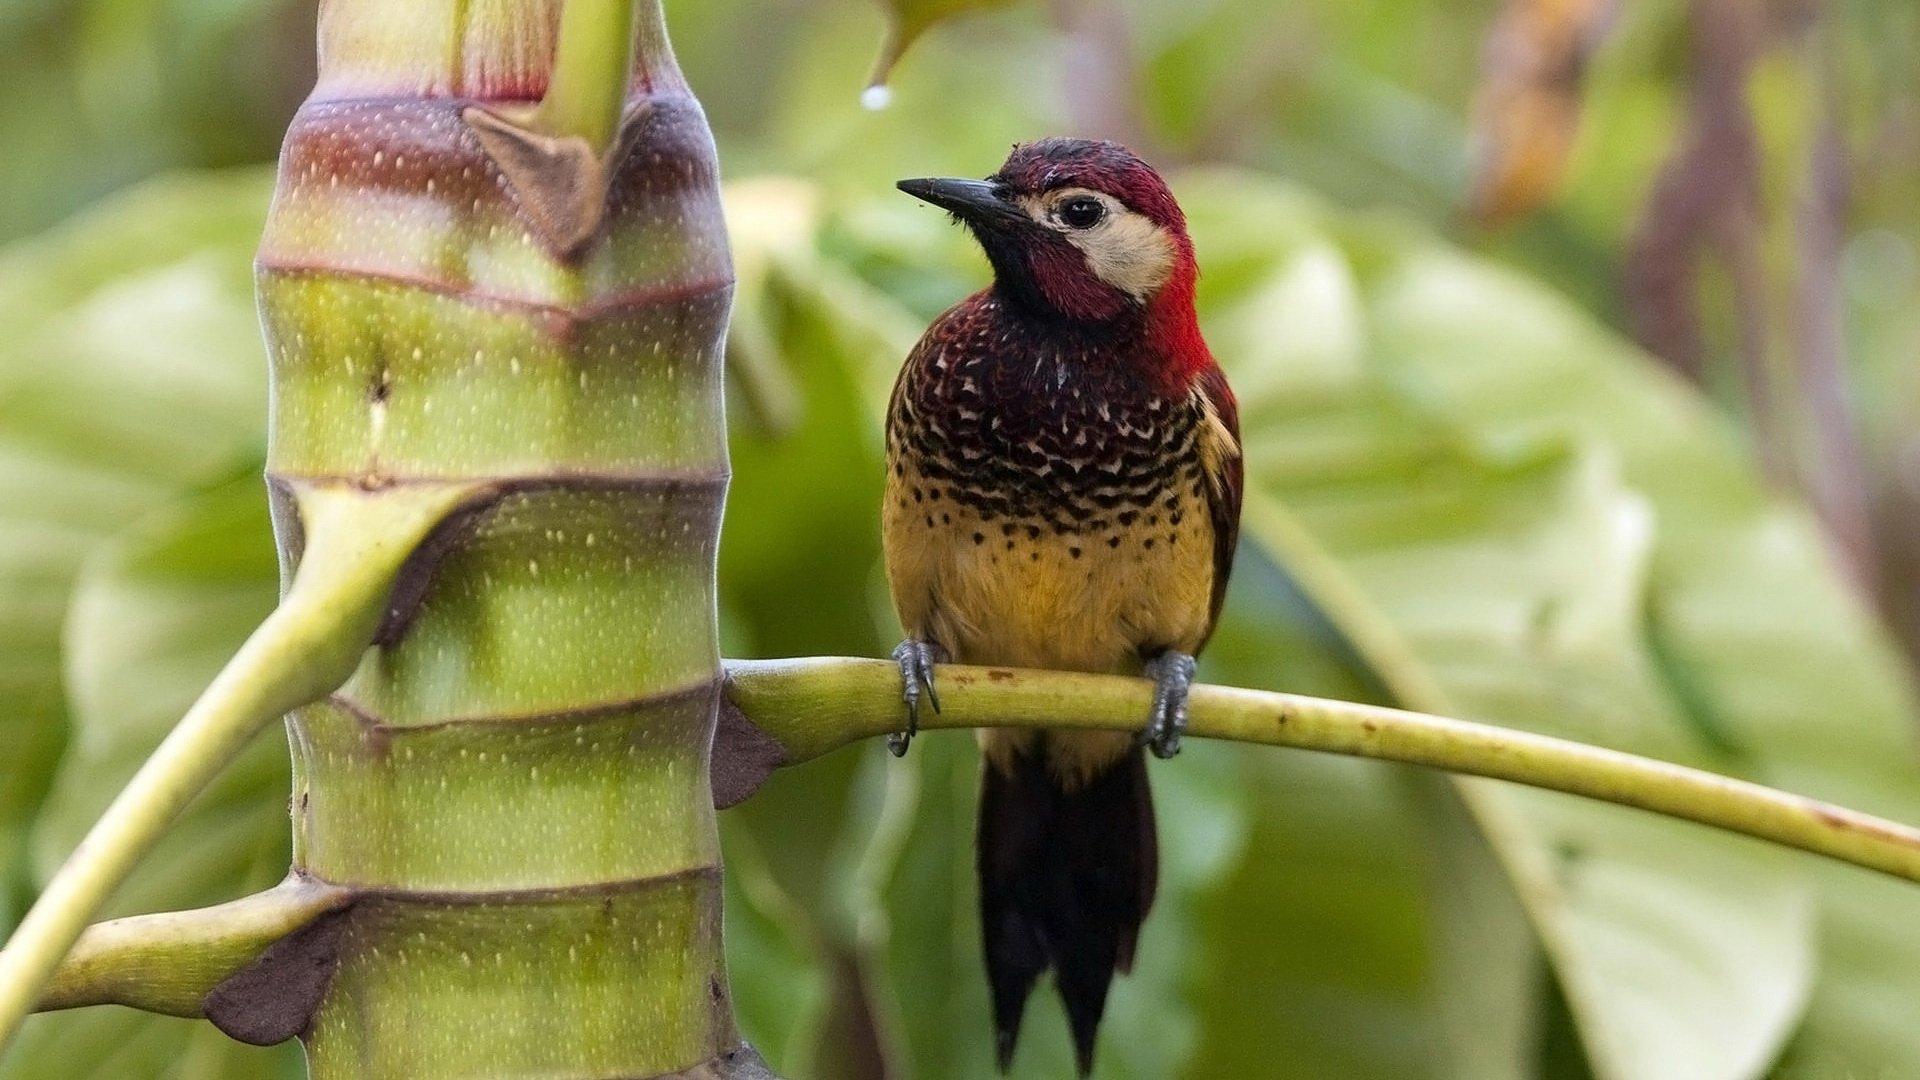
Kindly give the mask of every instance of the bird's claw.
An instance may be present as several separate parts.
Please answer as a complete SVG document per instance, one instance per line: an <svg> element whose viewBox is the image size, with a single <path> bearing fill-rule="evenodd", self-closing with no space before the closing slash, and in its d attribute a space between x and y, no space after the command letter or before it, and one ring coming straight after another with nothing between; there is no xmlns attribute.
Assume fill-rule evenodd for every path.
<svg viewBox="0 0 1920 1080"><path fill-rule="evenodd" d="M1195 660L1192 655L1169 650L1145 664L1144 674L1155 682L1155 691L1147 725L1137 740L1160 759L1170 759L1179 752L1182 736L1187 726L1188 712L1187 700L1195 675Z"/></svg>
<svg viewBox="0 0 1920 1080"><path fill-rule="evenodd" d="M920 699L924 696L937 714L941 708L934 682L934 665L945 660L944 650L930 642L909 638L899 643L890 656L899 664L902 678L902 697L907 707L908 721L906 730L888 734L888 750L896 757L904 757L918 729Z"/></svg>

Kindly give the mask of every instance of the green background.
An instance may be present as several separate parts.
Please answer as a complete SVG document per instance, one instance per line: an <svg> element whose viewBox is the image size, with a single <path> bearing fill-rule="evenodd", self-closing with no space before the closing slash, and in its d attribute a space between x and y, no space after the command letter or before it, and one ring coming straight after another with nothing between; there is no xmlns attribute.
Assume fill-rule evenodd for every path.
<svg viewBox="0 0 1920 1080"><path fill-rule="evenodd" d="M1050 133L1124 133L1172 174L1201 250L1204 328L1243 400L1250 498L1235 586L1204 677L1470 716L1704 765L1920 822L1910 637L1920 479L1920 16L1909 2L1626 2L1595 41L1564 184L1496 230L1466 212L1478 167L1474 102L1499 72L1485 48L1501 7L1441 0L1020 3L935 24L903 59L885 112L858 105L887 14L864 0L683 0L666 5L678 49L722 147L740 286L729 358L734 469L720 572L727 655L883 654L897 637L878 567L879 411L897 362L931 316L985 279L983 262L940 216L891 192L899 176L988 173L1013 141ZM1516 789L1289 752L1197 744L1156 771L1166 878L1136 974L1117 986L1103 1042L1101 1077L1676 1079L1920 1077L1920 892L1634 813ZM14 0L0 24L0 555L0 822L9 920L274 597L274 565L260 483L266 384L248 270L278 136L311 77L311 5L267 0ZM746 1032L789 1077L991 1076L970 884L975 759L967 736L933 733L902 763L868 745L786 773L724 819L732 980ZM1704 346L1694 379L1629 343L1647 302L1628 286L1647 237L1678 234L1648 203L1705 106L1691 87L1734 25L1760 28L1736 107L1756 135L1746 170L1707 169L1694 186L1748 185L1742 231L1667 297L1697 317ZM286 866L285 745L270 736L214 787L114 904L116 913L205 904L271 884ZM203 1025L104 1009L38 1019L0 1073L22 1077L250 1077L297 1072L298 1050L237 1048ZM1016 1076L1065 1076L1071 1057L1051 1001L1030 1016ZM1812 210L1822 137L1844 145L1851 199L1837 218ZM1841 367L1821 378L1821 313L1834 317ZM1834 496L1835 430L1860 462ZM1865 548L1847 538L1849 498L1875 527ZM1776 393L1762 410L1748 391L1757 370ZM1819 395L1838 386L1848 423Z"/></svg>

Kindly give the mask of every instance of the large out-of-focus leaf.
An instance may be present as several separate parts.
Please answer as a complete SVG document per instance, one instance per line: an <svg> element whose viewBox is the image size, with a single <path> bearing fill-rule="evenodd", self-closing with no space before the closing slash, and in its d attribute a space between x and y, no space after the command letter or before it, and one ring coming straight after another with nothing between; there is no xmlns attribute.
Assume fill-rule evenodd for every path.
<svg viewBox="0 0 1920 1080"><path fill-rule="evenodd" d="M296 105L312 84L314 8L312 0L219 0L213 3L157 3L152 0L9 0L0 6L0 128L8 150L0 159L0 239L10 240L51 224L119 188L164 170L235 165L269 160Z"/></svg>
<svg viewBox="0 0 1920 1080"><path fill-rule="evenodd" d="M75 731L36 827L35 846L42 878L51 872L276 600L278 574L261 481L254 476L224 485L180 509L163 511L88 562L76 587L67 629L66 670ZM268 886L284 875L289 853L285 800L289 782L286 746L278 731L263 736L195 801L112 901L111 915L215 904ZM234 1044L204 1024L107 1007L35 1017L8 1063L19 1078L93 1076L208 1078L297 1074L298 1053L292 1046L266 1051Z"/></svg>
<svg viewBox="0 0 1920 1080"><path fill-rule="evenodd" d="M1280 275L1295 273L1294 254L1338 267L1362 319L1362 367L1344 384L1256 389L1243 396L1243 428L1249 455L1249 496L1242 542L1260 543L1288 568L1400 702L1413 707L1548 731L1671 759L1702 761L1705 747L1659 674L1641 619L1655 524L1642 497L1621 481L1612 448L1551 427L1493 440L1449 422L1382 366L1377 340L1388 331L1365 303L1375 264L1423 247L1415 236L1375 253L1330 228L1303 242L1244 228L1251 184L1241 180L1188 188L1201 250L1224 255L1264 250ZM1520 896L1571 1003L1597 1073L1604 1077L1749 1077L1766 1067L1796 1022L1811 974L1811 904L1796 866L1750 845L1612 808L1482 782L1462 781L1460 789ZM1232 310L1240 287L1266 315L1243 326L1280 326L1301 314L1272 309L1258 285L1227 277L1212 286L1210 302ZM1232 371L1246 367L1264 343L1256 336L1220 335L1213 343ZM1312 224L1315 210L1280 197L1256 203L1272 215ZM1607 360L1638 364L1624 348Z"/></svg>
<svg viewBox="0 0 1920 1080"><path fill-rule="evenodd" d="M1483 447L1573 438L1603 445L1617 458L1622 479L1650 504L1654 526L1644 616L1645 649L1702 744L1718 748L1724 758L1790 788L1914 820L1920 779L1914 767L1913 698L1887 645L1829 564L1805 513L1766 494L1734 443L1693 394L1585 322L1577 312L1537 287L1393 233L1359 247L1374 355L1400 394ZM1920 897L1865 875L1821 866L1824 889L1822 978L1790 1062L1795 1076L1899 1075L1920 1065L1920 1048L1902 1014L1917 992L1911 927L1920 915Z"/></svg>
<svg viewBox="0 0 1920 1080"><path fill-rule="evenodd" d="M14 246L0 260L0 419L0 729L5 754L3 825L21 832L51 780L53 789L32 824L32 846L42 880L273 601L276 575L258 477L234 483L184 509L172 509L203 485L254 469L263 433L265 368L252 301L250 256L266 206L266 176L246 173L173 179L139 188L42 239ZM286 867L285 751L268 739L209 793L116 900L116 912L184 907L224 900L273 883ZM94 1009L34 1019L8 1060L10 1077L163 1076L188 1080L285 1074L298 1055L238 1047L206 1026L116 1009Z"/></svg>
<svg viewBox="0 0 1920 1080"><path fill-rule="evenodd" d="M1339 1080L1350 1077L1404 1080L1445 1075L1450 1054L1441 1047L1430 988L1434 933L1423 877L1431 858L1416 784L1386 778L1375 766L1306 754L1233 751L1241 776L1236 795L1250 827L1229 875L1203 898L1189 948L1198 953L1185 990L1201 1016L1202 1036L1181 1077L1268 1076L1293 1080ZM1252 552L1240 560L1226 618L1206 657L1207 679L1365 700L1376 695L1305 618L1298 598L1272 563ZM1476 998L1483 971L1449 983L1448 993ZM1183 761L1156 773L1156 779L1184 771Z"/></svg>
<svg viewBox="0 0 1920 1080"><path fill-rule="evenodd" d="M1890 645L1831 565L1807 513L1770 497L1754 480L1730 434L1702 418L1698 400L1675 380L1640 365L1604 362L1619 348L1601 335L1580 331L1576 313L1538 288L1508 275L1429 251L1398 261L1375 288L1382 355L1436 406L1483 438L1515 437L1544 428L1584 431L1617 449L1625 476L1652 501L1658 520L1648 611L1650 641L1698 727L1770 783L1910 821L1920 820L1920 765L1916 756L1914 693ZM1920 1032L1911 1021L1911 1002L1920 999L1920 895L1897 884L1843 868L1819 866L1823 891L1821 978L1785 1071L1793 1077L1894 1076L1920 1071Z"/></svg>
<svg viewBox="0 0 1920 1080"><path fill-rule="evenodd" d="M89 552L146 513L256 458L264 424L264 365L252 303L249 260L266 202L265 177L249 174L174 179L143 188L40 240L13 246L0 259L0 448L0 759L0 828L10 848L45 786L64 728L59 635L72 580Z"/></svg>
<svg viewBox="0 0 1920 1080"><path fill-rule="evenodd" d="M1532 1076L1542 967L1530 929L1489 851L1443 778L1395 770L1396 782L1375 766L1308 755L1242 753L1252 781L1246 789L1257 830L1231 883L1210 901L1202 939L1213 957L1198 980L1208 1034L1188 1076L1267 1075L1332 1080L1353 1076L1504 1080ZM1256 362L1239 365L1240 392L1246 397L1318 393L1358 374L1363 336L1361 313L1339 259L1323 251L1271 277L1260 259L1210 263L1213 277L1257 279L1262 299L1215 326L1216 336L1244 341L1263 325ZM1349 700L1384 701L1386 692L1259 547L1247 544L1238 559L1224 624L1209 648L1207 678ZM1268 308L1292 313L1280 333L1261 315Z"/></svg>

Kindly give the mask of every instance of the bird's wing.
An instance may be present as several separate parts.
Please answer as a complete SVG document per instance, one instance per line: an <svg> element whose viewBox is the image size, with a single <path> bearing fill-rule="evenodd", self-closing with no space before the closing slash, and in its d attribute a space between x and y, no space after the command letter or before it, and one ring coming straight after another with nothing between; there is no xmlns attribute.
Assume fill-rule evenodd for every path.
<svg viewBox="0 0 1920 1080"><path fill-rule="evenodd" d="M912 424L911 396L906 387L928 345L924 338L909 356L897 379L890 397L886 430L886 487L881 517L884 560L895 610L908 636L920 637L928 634L933 604L932 588L934 576L925 537L908 505L906 431Z"/></svg>
<svg viewBox="0 0 1920 1080"><path fill-rule="evenodd" d="M1230 575L1237 542L1244 480L1244 469L1238 421L1237 403L1221 369L1213 365L1197 381L1195 390L1204 414L1199 444L1214 538L1214 572L1208 629L1217 622Z"/></svg>

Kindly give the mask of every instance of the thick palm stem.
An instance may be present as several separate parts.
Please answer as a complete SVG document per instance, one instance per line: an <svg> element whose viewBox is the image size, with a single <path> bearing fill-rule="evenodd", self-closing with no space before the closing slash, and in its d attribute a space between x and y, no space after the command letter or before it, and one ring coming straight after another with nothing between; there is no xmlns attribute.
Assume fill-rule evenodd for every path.
<svg viewBox="0 0 1920 1080"><path fill-rule="evenodd" d="M423 551L359 671L335 694L293 713L295 870L359 896L338 929L306 956L331 972L304 1028L312 1077L646 1077L741 1069L720 950L718 850L706 768L718 690L712 575L727 465L720 391L721 344L731 283L711 139L668 49L657 3L537 0L511 5L438 4L416 19L386 0L334 0L322 22L320 85L291 127L258 266L276 388L270 475L285 489L338 481L383 490L460 478L491 492ZM296 545L294 522L281 520L283 546Z"/></svg>

